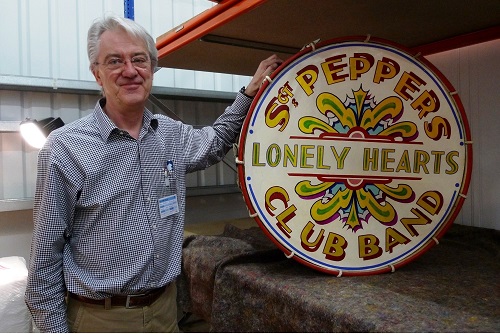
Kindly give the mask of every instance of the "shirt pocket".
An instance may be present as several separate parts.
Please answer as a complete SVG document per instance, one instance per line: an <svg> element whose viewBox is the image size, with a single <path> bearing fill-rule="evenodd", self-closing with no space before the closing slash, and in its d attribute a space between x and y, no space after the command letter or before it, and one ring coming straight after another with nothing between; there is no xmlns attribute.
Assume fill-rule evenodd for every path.
<svg viewBox="0 0 500 334"><path fill-rule="evenodd" d="M177 173L175 169L168 170L167 168L162 168L156 175L154 183L155 185L155 192L158 198L163 198L163 197L172 195L177 193Z"/></svg>

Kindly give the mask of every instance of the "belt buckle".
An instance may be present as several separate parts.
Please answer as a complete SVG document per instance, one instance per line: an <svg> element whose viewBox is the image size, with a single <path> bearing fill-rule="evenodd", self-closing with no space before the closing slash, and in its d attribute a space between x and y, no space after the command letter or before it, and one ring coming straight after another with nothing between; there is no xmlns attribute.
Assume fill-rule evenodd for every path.
<svg viewBox="0 0 500 334"><path fill-rule="evenodd" d="M142 293L144 294L137 294L131 295L127 295L125 307L127 309L137 308L139 306L130 306L130 299L136 297L146 296L146 294Z"/></svg>

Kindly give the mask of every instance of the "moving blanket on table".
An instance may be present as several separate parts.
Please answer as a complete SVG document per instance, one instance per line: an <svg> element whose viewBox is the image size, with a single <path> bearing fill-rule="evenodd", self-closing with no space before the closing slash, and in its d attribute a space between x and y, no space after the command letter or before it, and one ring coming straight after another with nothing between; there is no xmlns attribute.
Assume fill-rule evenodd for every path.
<svg viewBox="0 0 500 334"><path fill-rule="evenodd" d="M222 236L192 236L187 238L184 246L183 273L179 280L179 294L180 306L184 311L194 313L210 322L212 331L221 332L401 332L500 332L500 231L457 225L453 225L439 243L417 259L392 273L368 276L338 277L318 272L285 257L267 238L259 228L241 230L228 224Z"/></svg>
<svg viewBox="0 0 500 334"><path fill-rule="evenodd" d="M24 300L24 296L26 288L28 272L25 259L18 256L0 257L0 333L11 333L15 332L26 333L32 331L31 316Z"/></svg>

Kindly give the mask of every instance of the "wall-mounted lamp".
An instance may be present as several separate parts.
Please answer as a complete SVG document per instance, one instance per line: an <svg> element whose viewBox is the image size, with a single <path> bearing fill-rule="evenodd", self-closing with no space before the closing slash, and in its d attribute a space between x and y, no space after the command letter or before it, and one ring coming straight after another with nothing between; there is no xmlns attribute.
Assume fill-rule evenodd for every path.
<svg viewBox="0 0 500 334"><path fill-rule="evenodd" d="M59 118L48 117L50 118L43 119L39 121L32 119L28 118L20 123L20 132L25 141L30 145L36 148L41 148L45 142L48 135L54 130L66 124Z"/></svg>

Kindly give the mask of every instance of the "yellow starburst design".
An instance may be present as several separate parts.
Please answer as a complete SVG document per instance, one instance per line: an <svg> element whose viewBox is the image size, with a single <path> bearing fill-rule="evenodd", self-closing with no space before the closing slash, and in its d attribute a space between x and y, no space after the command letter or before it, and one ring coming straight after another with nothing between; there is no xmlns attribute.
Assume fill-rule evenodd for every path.
<svg viewBox="0 0 500 334"><path fill-rule="evenodd" d="M297 184L295 190L298 195L305 199L316 199L311 208L311 216L318 224L325 224L340 218L350 230L356 231L362 228L362 223L367 222L369 217L373 217L379 222L385 225L393 225L397 220L397 215L393 206L388 199L400 202L408 202L413 198L414 193L411 187L405 184L400 184L392 187L383 182L378 182L371 180L361 180L360 185L354 187L344 180L330 181L335 178L333 174L329 181L318 177L319 183L313 184L306 179ZM368 136L384 137L403 142L411 141L418 136L418 129L414 123L407 121L397 122L403 112L403 104L399 97L391 96L384 99L379 103L375 103L374 99L361 88L357 91L353 91L353 96L347 98L344 103L335 95L327 92L319 94L316 100L317 109L326 119L309 116L302 117L299 121L299 130L306 134L332 137L346 135L353 131L360 131Z"/></svg>

